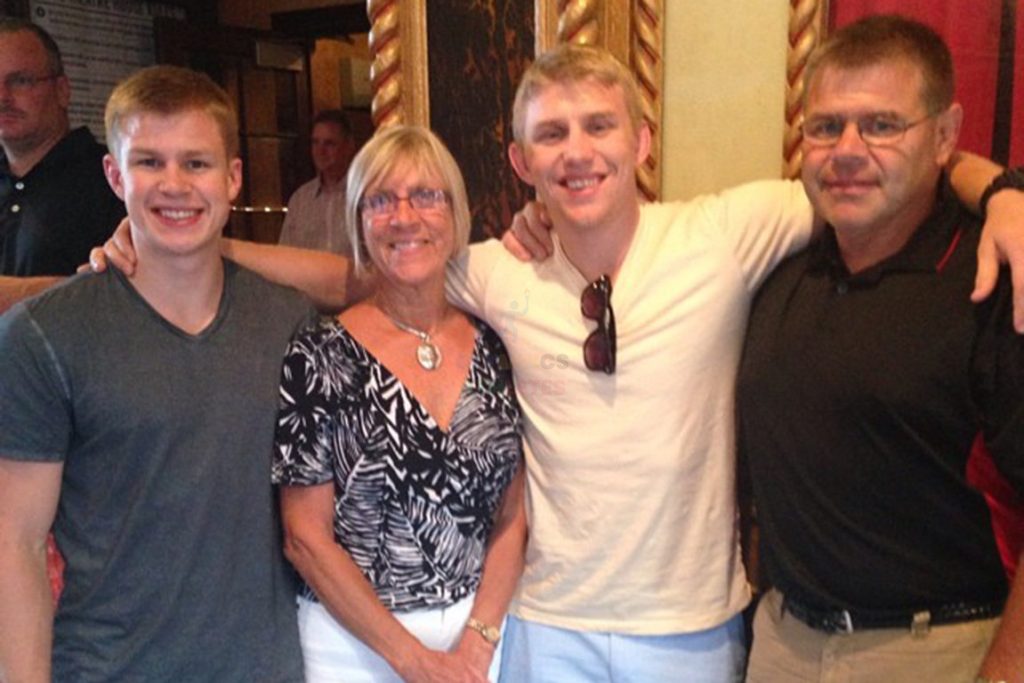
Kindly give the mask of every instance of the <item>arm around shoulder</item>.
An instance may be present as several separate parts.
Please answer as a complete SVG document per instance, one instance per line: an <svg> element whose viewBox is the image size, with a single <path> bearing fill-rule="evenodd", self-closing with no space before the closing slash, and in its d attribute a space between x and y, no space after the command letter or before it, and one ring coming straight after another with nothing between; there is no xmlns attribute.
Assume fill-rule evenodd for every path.
<svg viewBox="0 0 1024 683"><path fill-rule="evenodd" d="M449 261L446 271L446 296L449 302L469 313L494 325L494 321L488 320L488 299L504 286L513 286L517 290L522 290L526 270L534 268L535 264L522 262L505 248L502 242L496 239L490 239L471 244L464 252Z"/></svg>
<svg viewBox="0 0 1024 683"><path fill-rule="evenodd" d="M749 287L754 290L782 260L806 247L816 230L815 216L802 183L784 180L759 180L725 190L713 197L707 198L702 205L708 208L704 219L710 223L709 228L727 243Z"/></svg>
<svg viewBox="0 0 1024 683"><path fill-rule="evenodd" d="M265 244L225 238L222 242L222 255L276 283L296 288L306 294L322 312L335 312L353 303L366 294L366 285L357 278L349 258L332 253L278 245Z"/></svg>
<svg viewBox="0 0 1024 683"><path fill-rule="evenodd" d="M23 277L0 276L0 314L19 301L39 293L63 280L63 277L57 276Z"/></svg>

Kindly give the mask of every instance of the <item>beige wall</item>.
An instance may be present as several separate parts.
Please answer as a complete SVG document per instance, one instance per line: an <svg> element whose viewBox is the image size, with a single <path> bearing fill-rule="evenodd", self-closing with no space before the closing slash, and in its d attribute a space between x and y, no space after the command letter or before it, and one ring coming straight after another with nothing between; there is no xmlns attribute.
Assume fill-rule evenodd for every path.
<svg viewBox="0 0 1024 683"><path fill-rule="evenodd" d="M783 129L786 41L789 3L782 0L730 0L722 3L703 0L665 0L665 63L662 194L666 200L687 198L702 192L713 191L752 179L780 177L782 165L781 154Z"/></svg>

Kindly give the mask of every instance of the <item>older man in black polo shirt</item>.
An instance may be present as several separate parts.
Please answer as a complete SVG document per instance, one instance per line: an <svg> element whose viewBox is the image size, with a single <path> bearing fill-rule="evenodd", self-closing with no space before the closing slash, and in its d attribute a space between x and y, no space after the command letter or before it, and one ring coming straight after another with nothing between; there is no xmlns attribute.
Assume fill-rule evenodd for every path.
<svg viewBox="0 0 1024 683"><path fill-rule="evenodd" d="M70 88L56 43L41 27L21 19L0 18L0 145L4 150L0 163L0 276L68 275L87 259L89 249L107 238L124 215L124 207L110 189L103 175L102 160L105 150L84 126L70 131L68 116Z"/></svg>
<svg viewBox="0 0 1024 683"><path fill-rule="evenodd" d="M1008 280L989 302L976 308L969 304L980 225L952 196L942 169L955 147L963 112L953 100L952 62L943 41L927 27L898 17L869 17L838 32L821 48L808 74L803 179L816 210L830 223L822 240L778 268L755 301L738 386L741 454L750 462L767 576L775 584L757 609L749 681L941 681L1019 680L1024 674L1024 572L1018 574L1011 598L983 497L967 483L967 459L985 448L1018 491L1024 490L1024 341L1014 333Z"/></svg>

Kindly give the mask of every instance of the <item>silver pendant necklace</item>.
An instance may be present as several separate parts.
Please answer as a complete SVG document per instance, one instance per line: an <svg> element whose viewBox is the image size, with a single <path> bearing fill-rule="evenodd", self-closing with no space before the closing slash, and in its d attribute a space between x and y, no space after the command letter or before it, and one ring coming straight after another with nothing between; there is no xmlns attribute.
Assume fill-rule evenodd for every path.
<svg viewBox="0 0 1024 683"><path fill-rule="evenodd" d="M419 338L420 342L416 350L416 357L419 365L425 370L432 371L440 367L442 360L442 355L440 350L436 344L431 340L430 334L402 323L390 315L385 314L393 323L397 328L413 335Z"/></svg>

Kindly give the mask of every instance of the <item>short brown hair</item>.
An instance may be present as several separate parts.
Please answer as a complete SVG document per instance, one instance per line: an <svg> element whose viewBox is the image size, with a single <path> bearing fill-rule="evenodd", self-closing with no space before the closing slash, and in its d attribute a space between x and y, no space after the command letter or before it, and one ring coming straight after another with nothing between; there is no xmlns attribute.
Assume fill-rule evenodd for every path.
<svg viewBox="0 0 1024 683"><path fill-rule="evenodd" d="M64 67L60 50L57 44L50 34L42 27L28 20L12 17L2 17L0 21L0 34L9 34L21 32L29 32L37 37L47 56L49 76L59 76L64 75Z"/></svg>
<svg viewBox="0 0 1024 683"><path fill-rule="evenodd" d="M907 60L919 67L923 78L922 100L930 114L936 114L945 110L954 102L954 74L952 57L945 42L934 30L923 24L899 15L890 14L868 16L837 30L811 55L805 78L805 98L815 74L825 67L844 69L856 69L896 60Z"/></svg>
<svg viewBox="0 0 1024 683"><path fill-rule="evenodd" d="M638 86L634 77L626 67L609 52L601 48L565 43L541 54L525 72L517 89L513 107L513 136L520 145L525 143L526 108L539 91L551 84L576 83L588 80L593 80L607 87L621 86L626 106L634 131L639 131L643 121L643 107Z"/></svg>
<svg viewBox="0 0 1024 683"><path fill-rule="evenodd" d="M347 115L340 109L325 109L316 114L313 119L311 124L311 128L316 126L317 124L326 123L337 126L343 138L349 139L353 139L353 132L351 123Z"/></svg>
<svg viewBox="0 0 1024 683"><path fill-rule="evenodd" d="M152 113L170 115L193 109L201 110L213 118L221 132L228 160L239 155L238 119L235 108L230 98L224 90L204 74L181 67L160 65L138 70L118 84L108 100L105 112L105 124L108 147L112 155L117 158L123 132L120 128L126 118L142 113Z"/></svg>

